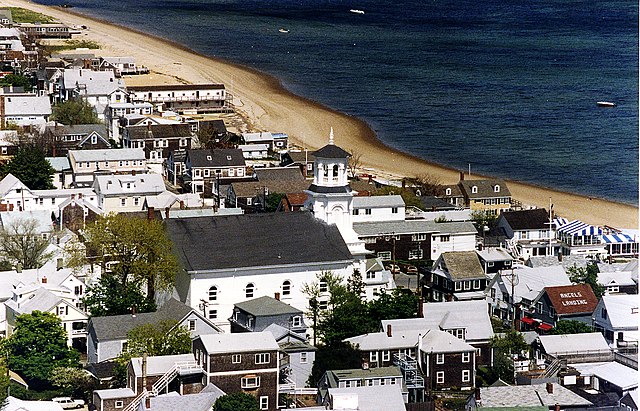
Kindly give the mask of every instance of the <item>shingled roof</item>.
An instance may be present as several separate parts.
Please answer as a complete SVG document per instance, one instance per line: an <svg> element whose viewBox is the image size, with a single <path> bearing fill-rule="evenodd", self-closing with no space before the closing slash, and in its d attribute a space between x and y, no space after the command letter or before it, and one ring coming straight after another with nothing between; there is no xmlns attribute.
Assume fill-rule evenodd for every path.
<svg viewBox="0 0 640 411"><path fill-rule="evenodd" d="M514 211L503 212L501 215L508 223L513 230L534 230L549 229L549 214L543 207L542 209L538 209Z"/></svg>
<svg viewBox="0 0 640 411"><path fill-rule="evenodd" d="M126 132L130 140L139 140L159 138L184 138L192 136L191 127L189 124L156 124L158 125L138 126L132 126L126 127Z"/></svg>
<svg viewBox="0 0 640 411"><path fill-rule="evenodd" d="M329 144L314 152L313 151L313 155L318 158L337 158L344 159L352 156L351 154L339 147L333 144Z"/></svg>
<svg viewBox="0 0 640 411"><path fill-rule="evenodd" d="M551 287L546 287L545 292L554 308L557 313L561 315L579 314L586 313L592 313L598 304L598 300L590 286L586 284L578 284L574 285Z"/></svg>
<svg viewBox="0 0 640 411"><path fill-rule="evenodd" d="M511 194L505 182L499 179L493 179L489 180L463 180L459 182L459 185L464 192L466 197L474 199L475 198L485 198L506 197L510 197ZM477 191L475 194L472 188L477 186ZM499 191L495 191L497 185Z"/></svg>
<svg viewBox="0 0 640 411"><path fill-rule="evenodd" d="M460 251L458 252L445 252L441 255L444 261L447 270L452 280L459 280L485 278L485 275L477 254L475 251Z"/></svg>
<svg viewBox="0 0 640 411"><path fill-rule="evenodd" d="M187 150L187 156L190 160L192 167L229 167L244 166L246 165L242 150L238 149L201 149L197 150Z"/></svg>
<svg viewBox="0 0 640 411"><path fill-rule="evenodd" d="M176 219L166 220L167 233L173 242L184 267L187 271L216 270L249 267L293 265L297 264L342 261L347 261L353 258L336 226L327 224L315 218L308 211L294 213L274 213Z"/></svg>
<svg viewBox="0 0 640 411"><path fill-rule="evenodd" d="M256 316L271 316L287 314L302 314L302 311L274 298L268 296L264 296L234 304L236 307L249 314Z"/></svg>

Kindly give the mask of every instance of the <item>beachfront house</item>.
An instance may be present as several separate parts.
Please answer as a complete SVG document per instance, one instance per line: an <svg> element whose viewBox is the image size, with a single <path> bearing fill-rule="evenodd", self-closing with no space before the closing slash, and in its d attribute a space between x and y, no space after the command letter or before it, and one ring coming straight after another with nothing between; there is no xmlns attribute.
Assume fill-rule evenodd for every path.
<svg viewBox="0 0 640 411"><path fill-rule="evenodd" d="M121 142L121 134L120 127L121 119L127 117L142 118L149 116L153 113L153 104L146 102L140 102L136 103L128 102L120 102L116 103L112 102L108 106L105 112L105 124L107 128L109 137L117 142Z"/></svg>
<svg viewBox="0 0 640 411"><path fill-rule="evenodd" d="M288 145L288 135L284 133L258 132L254 133L243 133L242 136L244 140L246 145L266 145L269 152L279 152L287 149Z"/></svg>
<svg viewBox="0 0 640 411"><path fill-rule="evenodd" d="M148 73L149 70L145 67L138 67L134 57L100 57L97 69L100 71L112 71L118 77L125 75L134 75Z"/></svg>
<svg viewBox="0 0 640 411"><path fill-rule="evenodd" d="M107 107L110 103L119 103L126 102L127 97L127 93L124 82L120 79L116 78L113 72L108 71L102 72L80 68L76 69L65 69L58 81L58 95L54 97L59 101L63 101L80 98L84 99L93 107L97 114L99 119L105 120L105 114Z"/></svg>
<svg viewBox="0 0 640 411"><path fill-rule="evenodd" d="M538 209L511 211L506 211L501 213L496 223L497 227L503 231L508 239L508 247L515 257L525 261L534 256L556 255L560 253L561 249L561 245L555 237L555 225L551 225L549 213L544 208Z"/></svg>
<svg viewBox="0 0 640 411"><path fill-rule="evenodd" d="M123 127L122 130L122 139L123 147L130 148L140 148L144 149L148 162L152 164L163 164L165 159L169 158L171 152L178 150L187 150L191 149L193 134L190 125L185 123L163 124L156 124L149 123L145 124ZM157 172L162 172L159 166Z"/></svg>
<svg viewBox="0 0 640 411"><path fill-rule="evenodd" d="M174 85L157 85L129 86L127 89L130 94L130 98L131 102L148 102L161 109L159 111L169 110L184 114L197 114L217 112L228 110L227 101L227 93L224 85L220 84L176 84Z"/></svg>
<svg viewBox="0 0 640 411"><path fill-rule="evenodd" d="M101 150L69 150L68 156L72 172L73 187L92 187L96 175L113 174L142 174L147 173L147 167L145 154L143 149L105 149Z"/></svg>
<svg viewBox="0 0 640 411"><path fill-rule="evenodd" d="M70 28L62 23L42 23L38 22L32 23L20 22L22 23L15 23L13 27L17 28L27 36L33 39L67 39L71 38Z"/></svg>
<svg viewBox="0 0 640 411"><path fill-rule="evenodd" d="M502 212L511 208L511 194L505 182L499 179L490 179L486 180L461 180L458 184L465 198L465 206L473 211L482 211L494 215L498 215Z"/></svg>
<svg viewBox="0 0 640 411"><path fill-rule="evenodd" d="M603 231L600 227L587 224L579 220L575 220L569 221L564 218L556 218L554 221L556 229L556 238L561 242L562 248L562 254L569 255L575 255L573 254L588 256L605 255L606 249L602 239Z"/></svg>

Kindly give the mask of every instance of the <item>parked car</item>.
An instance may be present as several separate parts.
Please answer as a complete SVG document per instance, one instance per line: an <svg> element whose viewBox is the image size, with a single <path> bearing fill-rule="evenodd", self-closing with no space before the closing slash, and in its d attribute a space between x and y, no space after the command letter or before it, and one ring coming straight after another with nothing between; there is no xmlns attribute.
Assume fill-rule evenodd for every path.
<svg viewBox="0 0 640 411"><path fill-rule="evenodd" d="M406 266L405 270L407 274L411 274L414 275L418 273L418 269L417 267L412 265L407 265L409 266Z"/></svg>
<svg viewBox="0 0 640 411"><path fill-rule="evenodd" d="M398 265L394 264L390 264L386 266L386 269L392 272L393 273L400 273L401 271L400 267Z"/></svg>
<svg viewBox="0 0 640 411"><path fill-rule="evenodd" d="M78 399L72 399L69 397L57 397L52 399L52 401L57 403L61 405L63 409L73 409L80 408L84 407L85 403L84 400Z"/></svg>

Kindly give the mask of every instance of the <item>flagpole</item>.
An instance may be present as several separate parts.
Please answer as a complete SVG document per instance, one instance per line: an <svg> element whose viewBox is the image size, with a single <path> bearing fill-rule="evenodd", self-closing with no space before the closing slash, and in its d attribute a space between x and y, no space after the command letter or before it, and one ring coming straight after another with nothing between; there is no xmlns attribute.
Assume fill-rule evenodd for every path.
<svg viewBox="0 0 640 411"><path fill-rule="evenodd" d="M550 203L549 212L549 234L548 232L549 240L549 249L548 254L550 257L553 253L551 240L552 227L553 221L552 223L553 211L553 205L551 201L551 197L549 197L549 205Z"/></svg>

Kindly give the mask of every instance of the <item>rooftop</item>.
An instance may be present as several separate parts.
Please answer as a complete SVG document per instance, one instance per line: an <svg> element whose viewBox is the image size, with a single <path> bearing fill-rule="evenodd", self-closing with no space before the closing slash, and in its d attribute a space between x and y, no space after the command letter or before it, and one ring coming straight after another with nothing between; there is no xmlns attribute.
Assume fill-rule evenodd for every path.
<svg viewBox="0 0 640 411"><path fill-rule="evenodd" d="M302 311L274 298L268 296L264 296L234 304L239 309L255 316L270 316L292 314L302 314Z"/></svg>
<svg viewBox="0 0 640 411"><path fill-rule="evenodd" d="M546 209L537 209L513 211L503 212L500 217L506 220L511 228L514 230L542 230L550 228L549 219L549 214Z"/></svg>
<svg viewBox="0 0 640 411"><path fill-rule="evenodd" d="M586 284L576 284L572 285L549 287L545 287L545 292L558 315L564 315L586 313L591 314L595 309L598 303L598 300L590 286Z"/></svg>
<svg viewBox="0 0 640 411"><path fill-rule="evenodd" d="M111 149L89 150L69 150L69 159L73 158L77 162L102 161L136 160L145 160L145 155L144 150L140 148L124 148L122 149Z"/></svg>
<svg viewBox="0 0 640 411"><path fill-rule="evenodd" d="M405 220L403 221L377 222L372 222L354 223L353 226L359 236L374 236L391 233L397 234L439 233L446 234L476 234L477 231L471 222L445 222L439 223L427 220ZM355 199L360 197L353 197Z"/></svg>
<svg viewBox="0 0 640 411"><path fill-rule="evenodd" d="M447 271L452 280L460 280L485 278L485 274L478 257L475 251L459 251L455 252L446 252L442 253L440 258L443 260Z"/></svg>
<svg viewBox="0 0 640 411"><path fill-rule="evenodd" d="M559 355L579 352L609 352L611 351L603 335L597 331L593 333L570 334L560 335L540 335L538 338L546 353L550 355Z"/></svg>
<svg viewBox="0 0 640 411"><path fill-rule="evenodd" d="M553 393L547 393L546 384L513 386L489 387L480 388L480 393L482 404L482 408L488 408L493 407L497 408L508 407L516 408L525 407L544 406L548 407L557 404L563 407L570 406L591 405L591 403L569 390L558 384L553 383Z"/></svg>
<svg viewBox="0 0 640 411"><path fill-rule="evenodd" d="M272 333L267 331L262 332L219 334L212 334L199 336L208 354L217 354L247 352L270 351L275 351L279 350L279 346L276 341Z"/></svg>
<svg viewBox="0 0 640 411"><path fill-rule="evenodd" d="M405 203L400 195L386 195L382 196L357 196L353 198L353 208L373 208L394 207L401 208L405 207Z"/></svg>
<svg viewBox="0 0 640 411"><path fill-rule="evenodd" d="M422 337L422 342L420 348L423 353L442 353L465 352L471 352L476 350L474 347L451 334L451 333L435 329L429 329Z"/></svg>

